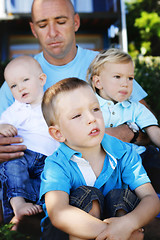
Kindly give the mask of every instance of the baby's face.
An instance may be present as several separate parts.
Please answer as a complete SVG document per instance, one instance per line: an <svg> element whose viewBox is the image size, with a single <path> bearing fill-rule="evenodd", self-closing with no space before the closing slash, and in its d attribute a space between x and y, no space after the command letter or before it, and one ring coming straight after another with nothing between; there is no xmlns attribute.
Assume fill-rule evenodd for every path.
<svg viewBox="0 0 160 240"><path fill-rule="evenodd" d="M101 142L104 135L105 129L104 122L101 110L97 99L92 89L88 86L84 87L81 87L77 89L67 92L60 94L57 98L56 104L57 108L58 124L60 128L61 132L65 138L65 143L71 148L78 151L83 152L84 149L88 148L92 148L99 147Z"/></svg>
<svg viewBox="0 0 160 240"><path fill-rule="evenodd" d="M114 102L121 102L125 100L129 99L130 96L132 92L134 75L134 67L132 61L124 63L105 63L104 66L101 71L99 76L99 82L100 96L104 98L105 99L110 100Z"/></svg>
<svg viewBox="0 0 160 240"><path fill-rule="evenodd" d="M27 69L26 66L27 65L20 64L22 65L16 68L18 69L11 69L9 75L8 73L7 78L6 80L8 84L15 99L19 101L19 102L33 104L39 103L40 102L43 95L43 86L40 80L38 75L35 74L35 71L32 71L32 65L31 67Z"/></svg>

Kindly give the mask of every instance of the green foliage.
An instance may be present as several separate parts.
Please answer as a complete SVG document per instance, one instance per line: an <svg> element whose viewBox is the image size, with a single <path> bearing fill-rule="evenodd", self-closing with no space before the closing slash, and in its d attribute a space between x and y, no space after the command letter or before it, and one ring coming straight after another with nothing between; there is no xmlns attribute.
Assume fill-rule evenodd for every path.
<svg viewBox="0 0 160 240"><path fill-rule="evenodd" d="M159 96L160 92L160 57L140 57L135 59L135 78L136 80L143 88L148 94L148 95L145 100L147 100L146 101L156 116L160 124L160 100Z"/></svg>
<svg viewBox="0 0 160 240"><path fill-rule="evenodd" d="M0 226L0 240L14 240L12 239L17 240L34 240L31 236L25 235L19 232L13 231L10 230L13 225L14 224L7 224Z"/></svg>
<svg viewBox="0 0 160 240"><path fill-rule="evenodd" d="M134 51L132 47L130 49L130 46L134 46L136 50L136 54L158 56L160 55L160 47L159 49L160 41L160 4L159 0L133 0L126 3L128 15L126 16L127 20L127 29L129 46L129 53L132 55L135 55L135 53L131 53ZM129 44L132 43L132 45Z"/></svg>

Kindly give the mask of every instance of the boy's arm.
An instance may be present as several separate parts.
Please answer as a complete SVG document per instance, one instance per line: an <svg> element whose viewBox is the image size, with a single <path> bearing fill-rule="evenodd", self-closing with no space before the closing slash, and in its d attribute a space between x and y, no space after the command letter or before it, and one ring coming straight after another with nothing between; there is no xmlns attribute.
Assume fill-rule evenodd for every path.
<svg viewBox="0 0 160 240"><path fill-rule="evenodd" d="M136 208L131 212L121 217L119 217L107 219L104 221L108 224L108 228L97 237L96 240L110 239L111 236L114 236L114 239L119 239L120 235L122 240L126 240L130 239L132 233L139 229L150 222L160 211L160 203L159 199L152 186L149 182L145 184L135 189L135 192L141 201L140 202Z"/></svg>
<svg viewBox="0 0 160 240"><path fill-rule="evenodd" d="M17 135L18 134L17 130L13 125L9 124L0 124L0 134L1 134L6 137L13 137Z"/></svg>
<svg viewBox="0 0 160 240"><path fill-rule="evenodd" d="M70 235L84 239L94 239L103 231L107 228L107 224L100 220L94 217L80 209L69 205L69 196L66 192L60 191L50 191L45 194L45 201L48 214L51 221L54 226L59 229L69 234Z"/></svg>
<svg viewBox="0 0 160 240"><path fill-rule="evenodd" d="M160 148L160 128L157 126L150 126L146 128L145 129L145 130L148 135L150 139L156 146Z"/></svg>
<svg viewBox="0 0 160 240"><path fill-rule="evenodd" d="M153 218L157 216L160 211L160 201L155 191L150 183L145 183L147 184L144 184L135 189L135 192L139 199L141 200L137 207L130 213L135 221L135 222L132 223L138 226L136 228L142 227L149 223Z"/></svg>

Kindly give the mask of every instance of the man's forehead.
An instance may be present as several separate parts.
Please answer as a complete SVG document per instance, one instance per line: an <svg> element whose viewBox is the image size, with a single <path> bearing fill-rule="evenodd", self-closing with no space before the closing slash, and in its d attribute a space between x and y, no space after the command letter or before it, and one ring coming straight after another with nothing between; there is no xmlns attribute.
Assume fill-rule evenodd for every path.
<svg viewBox="0 0 160 240"><path fill-rule="evenodd" d="M33 5L32 12L32 16L33 16L35 21L39 20L36 18L41 17L43 19L47 19L52 17L53 18L57 18L62 16L69 17L70 14L71 16L71 8L72 8L70 4L68 4L66 0L53 0L39 1L37 0Z"/></svg>

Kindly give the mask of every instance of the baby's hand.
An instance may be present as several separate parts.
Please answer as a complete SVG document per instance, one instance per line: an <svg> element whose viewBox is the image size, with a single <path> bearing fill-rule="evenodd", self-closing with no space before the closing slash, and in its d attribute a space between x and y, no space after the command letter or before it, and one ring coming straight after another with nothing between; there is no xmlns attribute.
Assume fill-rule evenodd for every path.
<svg viewBox="0 0 160 240"><path fill-rule="evenodd" d="M17 135L17 130L13 125L9 124L0 124L0 134L1 134L6 137L13 137Z"/></svg>
<svg viewBox="0 0 160 240"><path fill-rule="evenodd" d="M129 240L133 239L134 240L134 238L131 238L132 232L133 232L132 228L132 224L127 222L126 222L125 218L121 217L117 217L113 218L105 219L104 222L106 222L107 226L106 225L106 230L102 232L99 236L97 236L96 240L106 240L104 239L111 240ZM140 237L142 238L138 238L135 240L141 240L144 238Z"/></svg>

